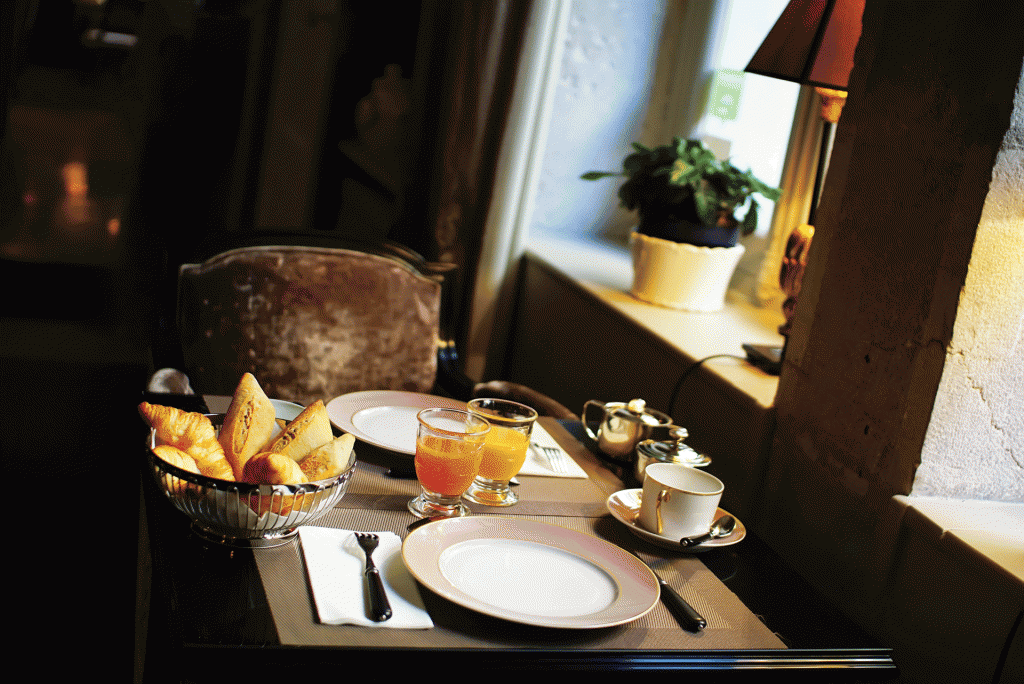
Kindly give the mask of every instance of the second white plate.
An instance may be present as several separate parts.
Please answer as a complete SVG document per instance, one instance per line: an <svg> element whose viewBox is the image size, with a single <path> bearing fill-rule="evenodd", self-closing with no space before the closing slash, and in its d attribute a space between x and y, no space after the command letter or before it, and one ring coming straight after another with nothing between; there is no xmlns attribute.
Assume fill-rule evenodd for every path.
<svg viewBox="0 0 1024 684"><path fill-rule="evenodd" d="M373 390L350 393L334 398L326 406L329 418L335 426L363 441L378 447L414 456L417 428L416 413L425 408L466 408L465 402L443 397L404 391Z"/></svg>
<svg viewBox="0 0 1024 684"><path fill-rule="evenodd" d="M631 554L604 540L556 525L505 517L474 516L437 521L415 529L405 540L402 552L407 568L418 581L442 597L471 610L519 623L545 627L586 629L607 627L627 623L644 615L656 605L661 594L657 580L649 568Z"/></svg>

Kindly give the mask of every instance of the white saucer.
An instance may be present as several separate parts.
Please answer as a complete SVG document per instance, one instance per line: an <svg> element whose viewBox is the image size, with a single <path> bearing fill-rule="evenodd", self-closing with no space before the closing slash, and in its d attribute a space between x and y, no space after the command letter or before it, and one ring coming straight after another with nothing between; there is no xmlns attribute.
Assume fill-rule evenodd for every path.
<svg viewBox="0 0 1024 684"><path fill-rule="evenodd" d="M735 530L725 537L708 540L694 547L682 547L677 539L653 533L642 527L638 522L642 489L624 489L614 493L607 499L606 505L611 514L637 536L661 547L684 553L697 553L736 544L746 536L745 525L737 518ZM723 509L718 507L714 518L729 514Z"/></svg>

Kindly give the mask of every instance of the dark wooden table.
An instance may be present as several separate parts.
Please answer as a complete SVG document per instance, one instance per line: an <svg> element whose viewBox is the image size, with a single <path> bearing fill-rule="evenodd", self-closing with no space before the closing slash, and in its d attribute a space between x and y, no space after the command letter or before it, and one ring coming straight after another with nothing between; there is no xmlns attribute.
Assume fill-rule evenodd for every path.
<svg viewBox="0 0 1024 684"><path fill-rule="evenodd" d="M400 630L318 625L310 608L298 551L239 550L205 543L190 532L190 521L163 498L148 473L142 472L144 530L152 566L152 589L148 612L145 663L145 681L221 681L231 678L348 676L367 659L387 675L442 672L455 667L462 678L483 668L513 670L618 671L671 670L715 673L715 679L764 675L769 670L785 670L789 681L882 681L897 676L890 654L825 603L752 533L737 545L692 556L663 551L634 536L595 503L623 486L623 482L566 429L574 426L542 418L542 424L586 471L591 479L525 482L520 487L536 499L528 516L579 527L660 563L657 567L679 591L713 611L708 630L695 635L679 628L662 605L631 625L599 630L558 630L514 624L457 607L423 588L424 601L437 626L432 634L410 635ZM404 458L356 443L363 473L330 516L344 529L381 529L386 525L403 537L414 518L395 503L418 488L414 480L385 481L390 458ZM587 489L569 504L559 501L558 486ZM282 610L281 585L284 580L296 611ZM375 501L386 511L362 508ZM398 494L379 496L381 485ZM500 514L515 515L514 506Z"/></svg>

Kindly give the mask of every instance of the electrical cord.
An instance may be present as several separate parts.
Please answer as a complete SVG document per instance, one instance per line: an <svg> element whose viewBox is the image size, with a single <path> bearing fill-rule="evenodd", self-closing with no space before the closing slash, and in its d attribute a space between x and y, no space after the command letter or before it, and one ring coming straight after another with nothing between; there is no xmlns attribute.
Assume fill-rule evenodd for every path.
<svg viewBox="0 0 1024 684"><path fill-rule="evenodd" d="M747 357L726 353L707 356L691 364L682 374L676 382L670 395L667 414L673 415L673 410L684 382L693 372L707 361L719 358L731 358L746 361Z"/></svg>

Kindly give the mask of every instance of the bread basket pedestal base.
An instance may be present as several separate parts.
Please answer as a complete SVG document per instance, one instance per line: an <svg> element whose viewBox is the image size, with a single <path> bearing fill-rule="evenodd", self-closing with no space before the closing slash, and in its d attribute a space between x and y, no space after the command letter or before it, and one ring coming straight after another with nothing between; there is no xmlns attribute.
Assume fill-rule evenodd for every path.
<svg viewBox="0 0 1024 684"><path fill-rule="evenodd" d="M205 526L193 521L191 528L192 533L203 541L209 543L237 548L245 548L256 549L283 546L292 542L297 538L297 527L289 530L277 531L268 533L264 536L255 538L243 538L232 536Z"/></svg>

